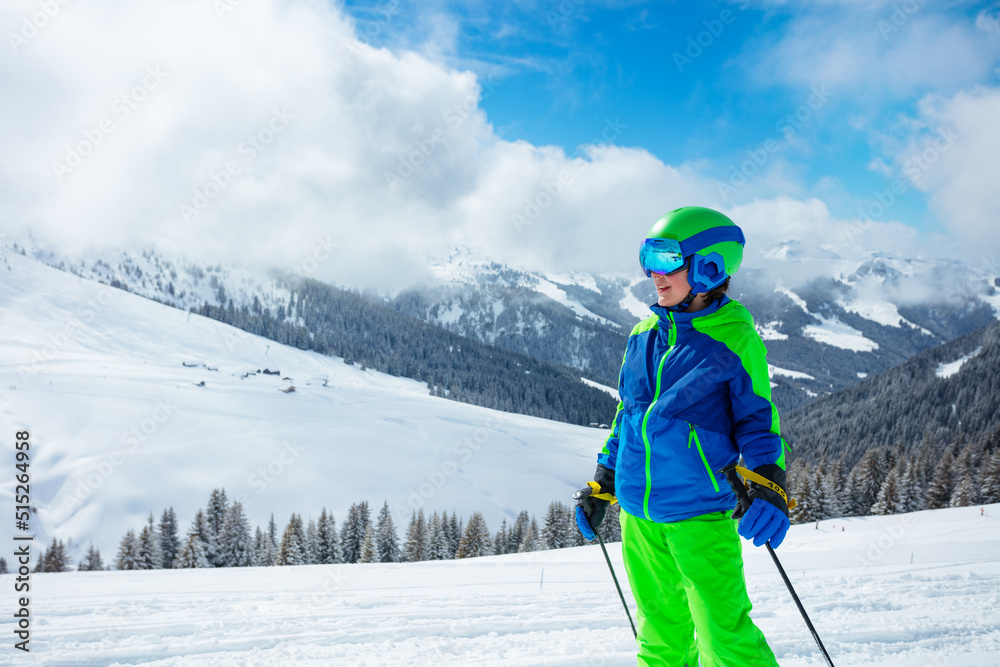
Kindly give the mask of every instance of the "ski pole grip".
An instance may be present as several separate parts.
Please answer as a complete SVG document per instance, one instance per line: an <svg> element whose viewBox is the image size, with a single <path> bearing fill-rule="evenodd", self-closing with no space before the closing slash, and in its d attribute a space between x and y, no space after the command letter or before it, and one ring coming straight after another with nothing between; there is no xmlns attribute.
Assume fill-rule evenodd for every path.
<svg viewBox="0 0 1000 667"><path fill-rule="evenodd" d="M732 489L736 495L741 506L744 512L749 509L751 502L744 484L736 470L736 464L731 464L720 471L725 475Z"/></svg>

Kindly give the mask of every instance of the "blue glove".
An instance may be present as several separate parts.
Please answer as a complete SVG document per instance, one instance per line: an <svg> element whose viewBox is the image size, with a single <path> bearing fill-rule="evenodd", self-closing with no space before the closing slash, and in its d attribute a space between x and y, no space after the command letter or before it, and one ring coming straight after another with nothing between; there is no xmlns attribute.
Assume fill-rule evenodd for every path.
<svg viewBox="0 0 1000 667"><path fill-rule="evenodd" d="M739 522L738 529L739 535L746 539L753 539L755 546L759 547L769 541L772 548L777 548L784 539L790 524L788 516L772 503L758 497L753 500L749 508Z"/></svg>
<svg viewBox="0 0 1000 667"><path fill-rule="evenodd" d="M578 527L584 538L588 541L594 541L596 538L596 527L599 527L602 522L608 506L609 502L605 500L593 499L587 498L586 503L591 505L590 509L595 526L593 528L587 515L587 509L583 503L577 505L575 518Z"/></svg>

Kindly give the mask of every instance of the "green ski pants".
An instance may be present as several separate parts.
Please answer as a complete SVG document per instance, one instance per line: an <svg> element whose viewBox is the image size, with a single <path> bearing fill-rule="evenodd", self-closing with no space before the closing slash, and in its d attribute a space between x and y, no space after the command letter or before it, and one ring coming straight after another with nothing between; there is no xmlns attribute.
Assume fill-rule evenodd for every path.
<svg viewBox="0 0 1000 667"><path fill-rule="evenodd" d="M716 512L673 523L659 523L628 515L623 511L621 516L622 552L630 585L638 606L638 665L677 667L697 667L701 658L701 667L777 667L777 662L763 635L749 616L751 608L743 572L742 549L734 521L726 513Z"/></svg>

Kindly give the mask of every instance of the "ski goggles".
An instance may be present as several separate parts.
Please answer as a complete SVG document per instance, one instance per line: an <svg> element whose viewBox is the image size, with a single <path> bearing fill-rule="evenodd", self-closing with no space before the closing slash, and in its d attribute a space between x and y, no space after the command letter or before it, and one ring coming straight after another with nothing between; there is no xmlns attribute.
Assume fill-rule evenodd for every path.
<svg viewBox="0 0 1000 667"><path fill-rule="evenodd" d="M679 241L674 239L658 238L647 238L642 243L640 249L640 264L648 278L652 273L663 274L669 274L674 273L684 268L686 264Z"/></svg>

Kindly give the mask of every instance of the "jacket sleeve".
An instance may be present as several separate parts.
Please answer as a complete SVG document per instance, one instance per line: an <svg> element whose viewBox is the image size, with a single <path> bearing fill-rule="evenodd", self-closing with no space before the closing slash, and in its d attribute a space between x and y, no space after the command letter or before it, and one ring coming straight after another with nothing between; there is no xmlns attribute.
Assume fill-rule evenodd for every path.
<svg viewBox="0 0 1000 667"><path fill-rule="evenodd" d="M762 465L773 464L785 469L785 444L781 436L778 411L771 398L771 387L764 343L752 326L746 326L739 337L734 350L742 363L735 368L735 373L729 384L733 418L733 436L748 468L752 470Z"/></svg>
<svg viewBox="0 0 1000 667"><path fill-rule="evenodd" d="M617 407L615 416L612 422L610 432L604 443L601 451L598 456L598 463L608 469L614 470L616 466L619 442L619 435L623 413L624 403L622 398L624 389L624 380L623 375L628 345L626 345L626 351L623 357L622 367L619 373L619 379L618 392L620 400Z"/></svg>

